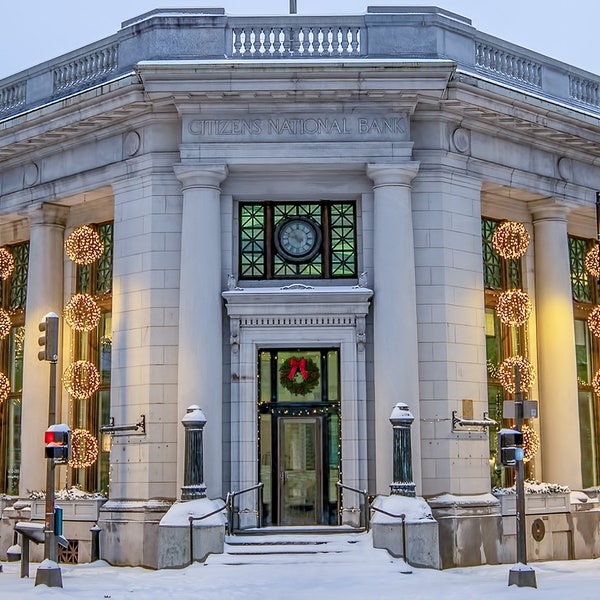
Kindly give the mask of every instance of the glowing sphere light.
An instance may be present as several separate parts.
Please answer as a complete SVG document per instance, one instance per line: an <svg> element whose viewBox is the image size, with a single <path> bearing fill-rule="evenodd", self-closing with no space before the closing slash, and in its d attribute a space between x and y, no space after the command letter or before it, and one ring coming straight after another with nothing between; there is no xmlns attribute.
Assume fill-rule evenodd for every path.
<svg viewBox="0 0 600 600"><path fill-rule="evenodd" d="M530 242L530 236L523 224L518 222L507 221L498 225L494 232L492 239L492 244L498 255L506 259L514 259L519 258L524 255Z"/></svg>

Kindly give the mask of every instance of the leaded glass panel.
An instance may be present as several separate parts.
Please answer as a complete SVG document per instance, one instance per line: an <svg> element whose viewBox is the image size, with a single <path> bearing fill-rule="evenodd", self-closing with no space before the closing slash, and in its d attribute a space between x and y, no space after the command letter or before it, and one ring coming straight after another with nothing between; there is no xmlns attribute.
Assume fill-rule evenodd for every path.
<svg viewBox="0 0 600 600"><path fill-rule="evenodd" d="M240 278L262 278L265 274L265 240L266 234L265 227L266 223L265 212L265 207L260 204L242 204L240 207Z"/></svg>
<svg viewBox="0 0 600 600"><path fill-rule="evenodd" d="M484 280L485 287L489 289L502 289L502 278L501 259L496 253L493 248L492 241L493 234L498 224L498 222L487 219L482 219L482 242L483 258Z"/></svg>
<svg viewBox="0 0 600 600"><path fill-rule="evenodd" d="M274 279L355 277L357 272L356 215L355 202L326 202L287 203L240 203L239 264L239 279ZM317 254L312 253L305 261L294 261L280 253L277 249L274 238L278 225L290 218L308 218L321 229L322 243Z"/></svg>
<svg viewBox="0 0 600 600"><path fill-rule="evenodd" d="M331 230L331 274L333 277L338 276L351 276L355 274L357 270L356 260L357 256L356 247L356 237L355 206L351 203L343 204L331 204L330 216Z"/></svg>
<svg viewBox="0 0 600 600"><path fill-rule="evenodd" d="M29 243L23 243L11 247L10 249L14 259L15 267L10 279L10 287L8 305L9 310L15 310L24 309L26 304L28 267L29 253Z"/></svg>
<svg viewBox="0 0 600 600"><path fill-rule="evenodd" d="M589 275L585 267L585 257L590 247L588 240L569 236L569 252L572 290L573 298L576 302L589 303L593 302L592 280Z"/></svg>

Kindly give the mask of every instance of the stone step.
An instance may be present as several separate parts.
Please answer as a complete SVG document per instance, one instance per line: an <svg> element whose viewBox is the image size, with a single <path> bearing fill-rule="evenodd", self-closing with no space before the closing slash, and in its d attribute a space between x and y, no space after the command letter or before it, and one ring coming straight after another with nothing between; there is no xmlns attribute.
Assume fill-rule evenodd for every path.
<svg viewBox="0 0 600 600"><path fill-rule="evenodd" d="M346 533L341 535L271 533L260 535L227 536L223 554L211 554L206 561L206 565L259 565L293 563L298 564L323 563L358 563L363 562L366 554L377 553L383 562L389 560L390 556L386 551L373 548L371 534L361 533Z"/></svg>

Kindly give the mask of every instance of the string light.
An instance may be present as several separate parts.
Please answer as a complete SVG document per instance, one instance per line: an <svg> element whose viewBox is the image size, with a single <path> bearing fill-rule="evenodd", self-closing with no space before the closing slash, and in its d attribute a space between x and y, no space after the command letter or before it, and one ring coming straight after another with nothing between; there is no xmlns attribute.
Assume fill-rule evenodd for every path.
<svg viewBox="0 0 600 600"><path fill-rule="evenodd" d="M68 257L74 262L78 264L85 265L93 263L101 257L104 251L104 246L97 231L86 224L75 229L68 237L65 242L65 250Z"/></svg>
<svg viewBox="0 0 600 600"><path fill-rule="evenodd" d="M15 264L13 255L7 248L3 247L0 250L0 279L4 280L8 279L14 270Z"/></svg>
<svg viewBox="0 0 600 600"><path fill-rule="evenodd" d="M532 310L532 304L527 294L519 289L514 289L503 292L500 296L497 303L496 312L501 322L509 326L522 326L528 319Z"/></svg>
<svg viewBox="0 0 600 600"><path fill-rule="evenodd" d="M595 374L592 380L592 386L595 392L599 397L600 395L600 368Z"/></svg>
<svg viewBox="0 0 600 600"><path fill-rule="evenodd" d="M588 327L592 334L597 337L600 337L600 306L596 306L590 313L587 319Z"/></svg>
<svg viewBox="0 0 600 600"><path fill-rule="evenodd" d="M4 308L0 308L0 339L3 339L8 336L11 330L12 326L12 321L10 316L8 312Z"/></svg>
<svg viewBox="0 0 600 600"><path fill-rule="evenodd" d="M497 254L506 259L514 259L519 258L524 255L530 242L530 236L525 227L522 223L510 221L506 221L498 225L494 232L492 239L492 244Z"/></svg>
<svg viewBox="0 0 600 600"><path fill-rule="evenodd" d="M71 458L67 464L72 468L85 468L91 466L96 462L98 455L98 443L96 438L88 431L84 429L74 429L71 434Z"/></svg>
<svg viewBox="0 0 600 600"><path fill-rule="evenodd" d="M98 370L90 361L80 360L69 365L63 374L63 382L66 389L71 396L79 400L85 400L95 393L99 387L100 382L100 378Z"/></svg>
<svg viewBox="0 0 600 600"><path fill-rule="evenodd" d="M521 429L524 454L523 462L528 462L532 460L539 449L540 441L538 434L533 428L526 424L523 424Z"/></svg>
<svg viewBox="0 0 600 600"><path fill-rule="evenodd" d="M4 373L0 373L0 407L7 398L11 390L11 386L10 381Z"/></svg>
<svg viewBox="0 0 600 600"><path fill-rule="evenodd" d="M87 294L77 294L72 297L65 306L64 311L65 320L71 328L77 331L90 331L97 327L101 316L101 310L91 295Z"/></svg>
<svg viewBox="0 0 600 600"><path fill-rule="evenodd" d="M600 278L600 246L596 243L587 253L585 257L584 262L585 268L589 274L596 278Z"/></svg>
<svg viewBox="0 0 600 600"><path fill-rule="evenodd" d="M516 393L514 368L518 365L520 377L520 385L521 391L529 389L535 381L535 370L533 366L528 360L521 356L514 356L504 360L500 365L498 369L498 378L503 388L510 393Z"/></svg>

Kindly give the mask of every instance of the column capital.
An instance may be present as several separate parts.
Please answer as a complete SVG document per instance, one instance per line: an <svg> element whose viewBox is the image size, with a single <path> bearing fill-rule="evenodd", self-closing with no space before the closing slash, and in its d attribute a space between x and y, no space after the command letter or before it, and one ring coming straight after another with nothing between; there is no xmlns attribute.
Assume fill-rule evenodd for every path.
<svg viewBox="0 0 600 600"><path fill-rule="evenodd" d="M419 169L419 162L412 161L403 163L376 163L367 165L367 176L372 179L374 183L374 187L387 186L408 186L416 175Z"/></svg>
<svg viewBox="0 0 600 600"><path fill-rule="evenodd" d="M43 225L59 225L57 226L65 227L69 212L69 207L49 202L43 202L29 208L27 211L27 215L30 226Z"/></svg>
<svg viewBox="0 0 600 600"><path fill-rule="evenodd" d="M533 222L550 220L555 221L567 221L568 214L576 207L576 204L568 202L552 197L549 197L538 200L530 201L528 204L529 209L533 217Z"/></svg>
<svg viewBox="0 0 600 600"><path fill-rule="evenodd" d="M183 183L183 189L198 188L209 188L220 189L220 184L228 175L228 168L226 164L179 164L174 166L174 170L176 177Z"/></svg>

